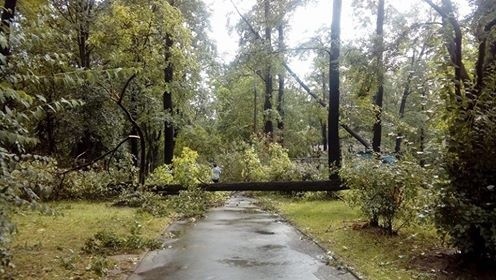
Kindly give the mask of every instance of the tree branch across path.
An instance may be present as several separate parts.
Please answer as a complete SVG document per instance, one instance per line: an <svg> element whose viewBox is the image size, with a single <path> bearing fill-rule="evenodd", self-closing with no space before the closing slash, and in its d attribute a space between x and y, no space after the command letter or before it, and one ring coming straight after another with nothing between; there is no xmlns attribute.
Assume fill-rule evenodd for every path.
<svg viewBox="0 0 496 280"><path fill-rule="evenodd" d="M204 183L198 186L206 191L214 192L221 191L337 191L349 189L337 179L334 180L318 181L289 181L267 182L246 182L224 183L208 184ZM167 185L149 185L148 189L158 193L170 194L174 194L182 190L186 190L186 188L179 184L171 184Z"/></svg>

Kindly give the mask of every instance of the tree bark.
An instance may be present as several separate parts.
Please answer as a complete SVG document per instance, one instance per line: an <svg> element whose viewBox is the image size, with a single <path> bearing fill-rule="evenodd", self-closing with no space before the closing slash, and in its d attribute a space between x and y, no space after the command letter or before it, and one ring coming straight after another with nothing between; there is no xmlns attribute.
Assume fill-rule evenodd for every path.
<svg viewBox="0 0 496 280"><path fill-rule="evenodd" d="M173 39L168 35L166 35L165 46L165 60L166 66L164 70L164 80L166 84L166 89L163 94L163 108L165 113L170 115L164 120L164 164L172 164L173 155L174 149L174 126L172 121L173 111L173 102L171 89L171 85L173 81L173 77L174 69L171 60L172 55L171 53L171 49L173 45Z"/></svg>
<svg viewBox="0 0 496 280"><path fill-rule="evenodd" d="M382 122L381 117L383 108L384 82L384 63L383 59L384 45L384 34L383 30L384 20L384 10L385 0L379 0L378 3L377 15L376 32L376 53L377 65L377 85L378 87L374 102L376 111L376 119L373 128L373 134L372 147L374 152L380 153L381 149L382 127Z"/></svg>
<svg viewBox="0 0 496 280"><path fill-rule="evenodd" d="M403 93L401 99L399 111L399 118L400 120L404 118L406 103L407 99L411 92L410 87L411 80L413 76L413 72L410 72L407 78L407 79ZM397 135L396 139L395 148L395 154L399 154L401 150L401 145L403 136L401 132L400 131Z"/></svg>
<svg viewBox="0 0 496 280"><path fill-rule="evenodd" d="M255 81L255 77L253 80L254 104L253 105L253 131L256 135L257 131L257 121L258 111L257 93L257 89Z"/></svg>
<svg viewBox="0 0 496 280"><path fill-rule="evenodd" d="M291 181L269 182L244 182L226 183L204 184L200 184L199 187L207 191L215 192L216 191L336 191L349 189L338 180L329 180L327 181ZM172 185L151 185L147 187L154 192L163 193L176 193L182 190L186 190L186 188L177 184Z"/></svg>
<svg viewBox="0 0 496 280"><path fill-rule="evenodd" d="M10 46L9 40L10 42L10 27L15 15L16 4L17 0L5 0L1 17L1 27L0 31L4 37L7 45L0 47L0 52L4 57L5 60L11 53ZM0 61L0 65L5 64L5 61Z"/></svg>
<svg viewBox="0 0 496 280"><path fill-rule="evenodd" d="M265 75L264 73L265 89L264 112L264 132L269 138L273 137L272 107L272 91L273 89L272 68L270 56L272 51L271 42L272 29L270 22L270 0L264 0L265 31L265 40L264 40L266 51L267 59L266 57Z"/></svg>
<svg viewBox="0 0 496 280"><path fill-rule="evenodd" d="M285 76L284 69L281 69L278 75L278 92L277 105L277 109L279 116L277 126L279 130L279 142L283 144L284 134L284 115L285 115L283 106L285 89ZM278 27L278 46L281 51L281 60L284 61L285 59L283 53L284 48L285 50L284 37L284 33L283 26L281 23Z"/></svg>
<svg viewBox="0 0 496 280"><path fill-rule="evenodd" d="M88 0L86 1L78 1L75 3L77 11L77 13L83 15L75 24L77 24L77 39L79 54L79 66L86 69L90 69L90 58L91 50L88 44L89 35L90 31L89 18L95 2L94 0Z"/></svg>
<svg viewBox="0 0 496 280"><path fill-rule="evenodd" d="M341 151L339 135L339 116L340 82L339 62L340 50L340 23L342 0L333 0L333 12L331 28L331 42L330 55L329 78L329 94L328 127L328 139L329 143L328 152L328 163L329 169L333 167L338 168L341 166Z"/></svg>
<svg viewBox="0 0 496 280"><path fill-rule="evenodd" d="M320 119L321 129L322 143L323 147L323 151L328 151L328 147L327 128L327 119L322 119L321 121ZM327 84L327 82L328 78L325 71L321 71L322 85L322 98L324 102L328 99L327 98L329 90Z"/></svg>
<svg viewBox="0 0 496 280"><path fill-rule="evenodd" d="M136 74L133 74L126 82L122 89L120 94L117 100L114 100L124 113L128 120L136 131L140 140L139 174L139 183L144 185L146 173L146 143L144 134L141 128L137 122L133 117L131 113L122 103L125 94L128 88L132 81L136 78ZM135 138L134 136L130 138Z"/></svg>

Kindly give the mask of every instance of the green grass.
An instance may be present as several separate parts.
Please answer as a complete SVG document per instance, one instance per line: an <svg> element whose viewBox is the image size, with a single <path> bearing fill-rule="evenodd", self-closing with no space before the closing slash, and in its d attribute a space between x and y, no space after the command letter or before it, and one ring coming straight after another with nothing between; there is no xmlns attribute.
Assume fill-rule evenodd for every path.
<svg viewBox="0 0 496 280"><path fill-rule="evenodd" d="M274 196L262 198L262 203L274 208L302 230L318 240L320 244L329 249L342 262L354 268L361 275L368 279L431 279L436 276L428 270L418 271L411 264L413 259L439 247L440 242L433 228L429 226L422 228L418 226L402 229L396 236L386 236L378 231L359 227L365 223L358 210L350 208L342 201L314 201L296 200Z"/></svg>
<svg viewBox="0 0 496 280"><path fill-rule="evenodd" d="M138 214L136 209L111 207L104 203L82 202L58 202L47 204L56 211L58 215L52 216L43 215L35 212L22 212L14 215L13 220L16 224L18 232L15 236L11 247L15 266L14 273L14 279L68 279L72 277L76 279L83 279L98 278L95 271L102 262L102 258L82 253L81 249L88 238L92 237L97 232L103 230L111 231L118 235L129 235L131 226L138 221L143 227L142 236L149 238L159 238L166 225L170 222L169 218L160 218L145 214ZM140 251L130 252L136 254L142 253Z"/></svg>

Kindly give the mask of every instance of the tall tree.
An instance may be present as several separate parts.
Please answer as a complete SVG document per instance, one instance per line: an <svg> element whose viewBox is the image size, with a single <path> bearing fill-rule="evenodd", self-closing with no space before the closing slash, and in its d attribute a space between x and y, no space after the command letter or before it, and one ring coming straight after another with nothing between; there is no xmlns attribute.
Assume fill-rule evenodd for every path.
<svg viewBox="0 0 496 280"><path fill-rule="evenodd" d="M441 194L441 202L437 210L436 220L439 226L449 234L453 243L468 257L496 261L496 241L493 236L496 225L494 218L496 195L494 188L496 180L496 108L495 104L496 96L496 74L494 70L496 66L496 1L474 1L476 9L473 15L474 36L478 45L476 61L472 77L466 69L463 57L462 40L462 30L450 0L442 0L440 6L429 0L424 0L441 16L443 27L442 33L450 62L453 67L450 84L444 88L446 107L447 133L447 149L445 159L450 180L449 184L443 186Z"/></svg>
<svg viewBox="0 0 496 280"><path fill-rule="evenodd" d="M166 115L164 122L164 164L172 164L173 155L174 151L174 135L173 112L172 86L174 75L174 70L172 62L172 55L171 53L173 44L173 40L170 34L165 34L165 59L164 80L166 89L163 94L163 108Z"/></svg>
<svg viewBox="0 0 496 280"><path fill-rule="evenodd" d="M279 134L279 140L282 144L284 135L284 106L283 101L284 103L285 83L285 73L284 69L281 69L278 75L278 89L277 104L278 118L277 123L277 127L279 131L278 136ZM280 59L284 62L284 52L285 48L284 37L284 27L281 22L278 26L278 48L280 52Z"/></svg>
<svg viewBox="0 0 496 280"><path fill-rule="evenodd" d="M329 70L329 96L328 119L328 139L329 143L328 152L328 162L329 168L334 167L341 167L341 151L339 135L339 122L340 76L339 69L340 47L340 24L342 0L333 0L333 12L331 28L331 45L329 59L330 59Z"/></svg>
<svg viewBox="0 0 496 280"><path fill-rule="evenodd" d="M376 53L377 73L377 92L375 96L374 101L376 113L376 117L375 122L373 128L373 134L372 147L374 152L379 153L381 150L382 126L383 97L384 93L384 76L385 72L384 65L384 60L383 56L384 52L384 30L383 32L384 24L385 0L378 0L377 13L376 29L375 48Z"/></svg>
<svg viewBox="0 0 496 280"><path fill-rule="evenodd" d="M270 58L272 51L272 25L270 0L264 0L264 34L264 41L265 53L267 57L265 61L264 78L265 85L264 112L264 133L269 137L273 137L274 129L273 131L272 112L272 99L273 87L272 66L272 62Z"/></svg>

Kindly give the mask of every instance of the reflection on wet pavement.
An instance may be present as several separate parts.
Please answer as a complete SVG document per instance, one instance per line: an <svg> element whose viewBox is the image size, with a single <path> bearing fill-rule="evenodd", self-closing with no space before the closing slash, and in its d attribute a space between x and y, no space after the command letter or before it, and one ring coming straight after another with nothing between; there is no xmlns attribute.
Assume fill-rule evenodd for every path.
<svg viewBox="0 0 496 280"><path fill-rule="evenodd" d="M168 231L171 238L165 244L164 249L150 252L142 261L133 274L128 279L132 280L145 279L156 280L160 279L183 280L209 279L214 280L260 280L265 279L306 280L319 279L323 280L334 279L355 279L349 272L326 265L325 252L313 243L300 235L293 227L281 221L280 217L264 212L253 204L253 199L241 196L233 196L224 207L215 208L209 211L204 219L195 224L177 223L171 226Z"/></svg>

